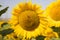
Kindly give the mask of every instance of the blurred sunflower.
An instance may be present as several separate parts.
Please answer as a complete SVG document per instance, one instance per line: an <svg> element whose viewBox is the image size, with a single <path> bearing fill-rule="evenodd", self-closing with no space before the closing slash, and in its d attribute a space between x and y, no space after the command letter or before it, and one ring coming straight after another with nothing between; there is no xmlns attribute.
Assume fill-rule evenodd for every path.
<svg viewBox="0 0 60 40"><path fill-rule="evenodd" d="M60 1L55 1L57 2L53 2L46 8L45 12L44 12L47 17L50 24L50 25L58 27L60 26Z"/></svg>
<svg viewBox="0 0 60 40"><path fill-rule="evenodd" d="M12 33L10 34L5 36L4 39L5 40L16 40L13 35L15 34Z"/></svg>
<svg viewBox="0 0 60 40"><path fill-rule="evenodd" d="M22 40L22 37L17 37L15 33L14 32L9 34L5 36L4 35L4 40Z"/></svg>
<svg viewBox="0 0 60 40"><path fill-rule="evenodd" d="M51 28L47 27L46 31L45 29L42 35L45 36L44 40L50 40L52 38L58 38L58 36L59 38L58 33L54 32Z"/></svg>
<svg viewBox="0 0 60 40"><path fill-rule="evenodd" d="M20 3L14 8L12 12L12 16L10 22L10 24L14 25L11 27L15 30L14 31L17 35L18 36L22 36L24 38L30 39L31 37L35 37L39 35L41 35L41 33L43 33L45 29L46 27L47 29L47 23L48 25L46 17L43 15L43 10L40 9L42 8L38 5L30 3L32 2L27 2L25 3Z"/></svg>

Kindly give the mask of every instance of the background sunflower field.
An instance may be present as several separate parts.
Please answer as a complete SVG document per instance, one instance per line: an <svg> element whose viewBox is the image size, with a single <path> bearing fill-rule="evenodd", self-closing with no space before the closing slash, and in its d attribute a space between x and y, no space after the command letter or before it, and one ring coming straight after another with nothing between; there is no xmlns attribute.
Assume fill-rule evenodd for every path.
<svg viewBox="0 0 60 40"><path fill-rule="evenodd" d="M24 3L24 2L28 2L29 0L0 0L0 40L60 40L60 23L58 24L54 22L54 25L53 22L50 22L50 20L48 19L48 23L47 24L49 24L48 27L46 27L46 29L44 28L45 32L42 32L42 35L39 35L35 37L32 37L30 39L28 38L27 39L21 36L21 35L17 36L17 34L15 33L15 29L11 28L12 24L9 23L10 20L12 15L13 15L11 14L13 7L15 7L15 5L17 5L18 3L23 2ZM60 3L58 3L58 2L60 2L59 0L32 0L33 5L34 3L40 5L43 7L41 8L43 10L43 13L46 13L46 12L49 13L46 11L46 9L49 10L49 8L50 6L48 6L50 4L54 2L59 1L57 2L58 4L57 3L58 7L56 9L58 9L58 7L60 7ZM39 34L39 32L40 30L38 31L38 33L37 32L33 34L36 34L36 33ZM53 5L56 5L56 4L53 4ZM47 18L50 18L47 16ZM18 34L19 34L19 31L18 31ZM15 22L13 22L14 24ZM57 27L56 25L58 25ZM52 10L51 8L50 8ZM58 4L59 4L59 5ZM48 7L47 6L48 6ZM52 6L51 7L52 7ZM54 8L54 7L53 7ZM58 11L58 10L57 11ZM51 12L51 11L50 11ZM60 12L60 11L59 11ZM46 14L45 14L46 15ZM60 16L59 16L60 17ZM59 18L58 18L59 19ZM60 21L60 20L59 20ZM50 23L50 24L49 23ZM28 31L27 31L28 32ZM50 32L51 31L51 32Z"/></svg>

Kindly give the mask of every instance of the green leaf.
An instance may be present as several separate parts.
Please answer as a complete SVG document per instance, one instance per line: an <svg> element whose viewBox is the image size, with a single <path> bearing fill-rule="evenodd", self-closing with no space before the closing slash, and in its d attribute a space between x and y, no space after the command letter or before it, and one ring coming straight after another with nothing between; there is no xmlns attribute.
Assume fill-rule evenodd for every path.
<svg viewBox="0 0 60 40"><path fill-rule="evenodd" d="M1 27L3 27L9 24L7 22L3 22L5 23L1 24Z"/></svg>
<svg viewBox="0 0 60 40"><path fill-rule="evenodd" d="M55 26L51 27L53 30L53 31L58 33L58 34L60 38L60 27L53 27Z"/></svg>
<svg viewBox="0 0 60 40"><path fill-rule="evenodd" d="M8 29L12 26L6 22L5 22L2 24L1 25L0 31L7 29Z"/></svg>
<svg viewBox="0 0 60 40"><path fill-rule="evenodd" d="M36 37L36 40L44 40L45 36L39 35L41 36Z"/></svg>
<svg viewBox="0 0 60 40"><path fill-rule="evenodd" d="M1 8L3 6L1 5L0 5Z"/></svg>
<svg viewBox="0 0 60 40"><path fill-rule="evenodd" d="M5 36L15 31L12 29L6 29L1 31L0 30L0 34L3 36Z"/></svg>
<svg viewBox="0 0 60 40"><path fill-rule="evenodd" d="M60 40L60 38L52 38L49 40Z"/></svg>
<svg viewBox="0 0 60 40"><path fill-rule="evenodd" d="M7 7L3 9L0 11L0 16L6 12L9 7Z"/></svg>

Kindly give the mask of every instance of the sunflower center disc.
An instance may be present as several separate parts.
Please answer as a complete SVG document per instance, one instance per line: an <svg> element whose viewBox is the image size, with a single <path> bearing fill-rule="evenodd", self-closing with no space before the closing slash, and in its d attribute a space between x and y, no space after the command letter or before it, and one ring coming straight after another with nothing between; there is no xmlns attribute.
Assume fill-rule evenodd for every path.
<svg viewBox="0 0 60 40"><path fill-rule="evenodd" d="M22 28L28 31L34 30L34 29L38 27L39 23L39 18L36 12L32 11L26 11L22 12L19 16L19 23Z"/></svg>
<svg viewBox="0 0 60 40"><path fill-rule="evenodd" d="M53 8L50 14L49 14L52 19L56 21L60 21L60 7L55 7L57 8Z"/></svg>

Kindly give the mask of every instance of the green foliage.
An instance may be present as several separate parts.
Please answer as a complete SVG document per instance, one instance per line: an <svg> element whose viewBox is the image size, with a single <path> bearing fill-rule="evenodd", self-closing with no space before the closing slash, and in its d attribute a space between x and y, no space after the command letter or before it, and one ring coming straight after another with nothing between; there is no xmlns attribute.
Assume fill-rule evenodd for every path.
<svg viewBox="0 0 60 40"><path fill-rule="evenodd" d="M0 31L7 29L8 29L12 26L6 22L5 22L2 24L1 25L2 28L0 28Z"/></svg>
<svg viewBox="0 0 60 40"><path fill-rule="evenodd" d="M5 36L14 32L14 30L10 28L12 26L6 22L5 21L2 25L1 23L0 34L1 36L2 34L2 39L0 36L0 39L5 40L13 40L13 38L10 39L6 38L5 37Z"/></svg>
<svg viewBox="0 0 60 40"><path fill-rule="evenodd" d="M49 40L60 40L60 38L52 38Z"/></svg>
<svg viewBox="0 0 60 40"><path fill-rule="evenodd" d="M6 21L5 23L1 24L1 27L10 26Z"/></svg>
<svg viewBox="0 0 60 40"><path fill-rule="evenodd" d="M41 36L36 37L36 40L44 40L45 36L39 35Z"/></svg>
<svg viewBox="0 0 60 40"><path fill-rule="evenodd" d="M13 32L15 30L11 29L7 29L0 31L0 34L3 36L5 36Z"/></svg>
<svg viewBox="0 0 60 40"><path fill-rule="evenodd" d="M3 6L1 5L0 5L1 8Z"/></svg>
<svg viewBox="0 0 60 40"><path fill-rule="evenodd" d="M51 27L53 30L53 31L58 33L58 34L60 38L60 27L53 27L55 26Z"/></svg>
<svg viewBox="0 0 60 40"><path fill-rule="evenodd" d="M3 9L0 11L0 16L6 12L9 7L7 7ZM0 4L0 6L1 6L1 5Z"/></svg>
<svg viewBox="0 0 60 40"><path fill-rule="evenodd" d="M6 22L2 24L1 23L2 28L0 28L0 34L3 36L5 36L15 31L9 27L11 27L11 25Z"/></svg>

